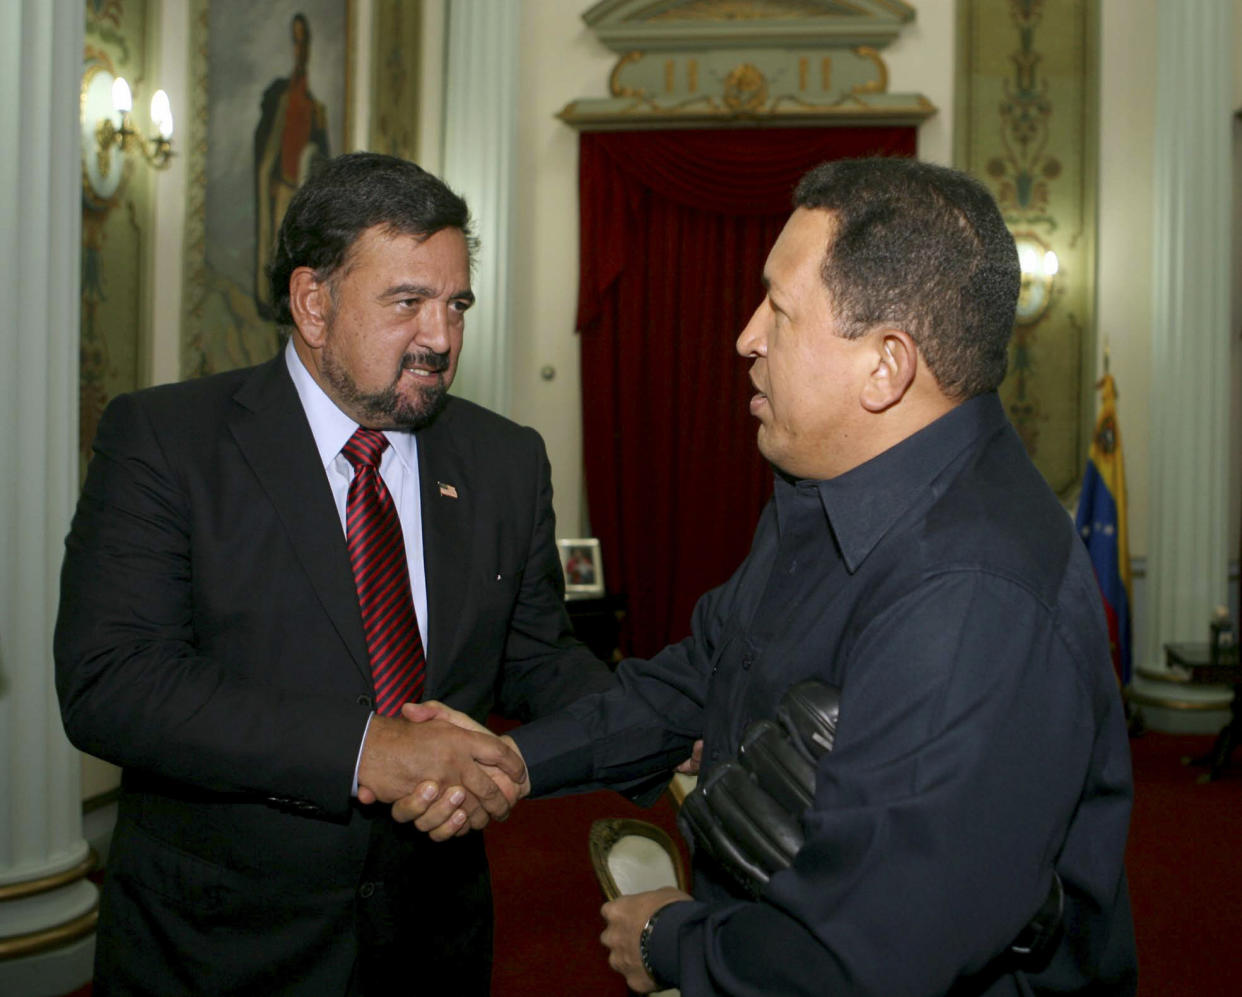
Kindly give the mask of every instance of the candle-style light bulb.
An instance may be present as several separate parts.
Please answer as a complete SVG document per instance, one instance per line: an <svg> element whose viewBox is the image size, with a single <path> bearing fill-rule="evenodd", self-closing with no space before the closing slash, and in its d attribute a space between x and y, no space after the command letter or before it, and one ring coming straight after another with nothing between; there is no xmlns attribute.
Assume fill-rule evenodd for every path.
<svg viewBox="0 0 1242 997"><path fill-rule="evenodd" d="M1025 275L1034 275L1038 270L1038 256L1035 247L1025 239L1020 239L1017 246L1021 272Z"/></svg>
<svg viewBox="0 0 1242 997"><path fill-rule="evenodd" d="M115 110L123 114L128 113L132 110L132 96L130 88L126 80L119 76L114 79L112 86L112 101Z"/></svg>
<svg viewBox="0 0 1242 997"><path fill-rule="evenodd" d="M171 139L173 132L173 117L168 96L164 90L158 89L152 96L150 106L150 116L153 123L162 139L167 140Z"/></svg>

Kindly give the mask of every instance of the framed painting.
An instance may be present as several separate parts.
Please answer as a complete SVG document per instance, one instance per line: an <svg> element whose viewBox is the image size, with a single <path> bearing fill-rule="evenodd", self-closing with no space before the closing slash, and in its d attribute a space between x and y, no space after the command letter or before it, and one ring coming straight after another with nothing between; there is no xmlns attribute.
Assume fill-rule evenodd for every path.
<svg viewBox="0 0 1242 997"><path fill-rule="evenodd" d="M269 0L261 5L244 0L195 0L190 31L192 98L187 170L186 248L181 355L181 376L199 376L267 360L281 344L265 273L275 235L290 199L318 160L345 151L351 68L351 0Z"/></svg>
<svg viewBox="0 0 1242 997"><path fill-rule="evenodd" d="M560 559L565 575L566 599L597 597L604 595L604 581L599 539L595 538L573 538L557 540Z"/></svg>

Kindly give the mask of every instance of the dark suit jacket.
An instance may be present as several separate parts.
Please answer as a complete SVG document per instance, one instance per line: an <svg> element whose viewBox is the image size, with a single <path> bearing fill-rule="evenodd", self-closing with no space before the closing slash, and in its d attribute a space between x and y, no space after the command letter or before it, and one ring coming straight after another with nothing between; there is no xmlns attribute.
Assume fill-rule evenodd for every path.
<svg viewBox="0 0 1242 997"><path fill-rule="evenodd" d="M124 767L120 807L101 907L96 992L338 994L361 989L366 967L385 967L432 993L437 970L460 992L486 994L490 960L490 896L480 835L436 845L391 821L385 807L361 808L349 793L373 688L343 530L305 417L282 355L259 367L119 397L106 410L66 549L55 643L58 687L66 729L77 747ZM491 709L523 718L544 713L612 681L606 669L572 639L563 603L547 460L539 434L455 398L435 423L418 435L423 527L429 598L428 695L483 720Z"/></svg>

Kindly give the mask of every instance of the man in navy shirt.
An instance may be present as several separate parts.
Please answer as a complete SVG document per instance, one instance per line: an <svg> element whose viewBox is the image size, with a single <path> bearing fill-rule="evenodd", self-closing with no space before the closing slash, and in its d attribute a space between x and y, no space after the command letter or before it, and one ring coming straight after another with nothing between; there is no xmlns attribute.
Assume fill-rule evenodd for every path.
<svg viewBox="0 0 1242 997"><path fill-rule="evenodd" d="M694 897L667 889L620 898L604 907L610 963L636 992L677 985L685 997L715 994L897 995L1074 993L1133 994L1136 956L1123 860L1132 793L1126 732L1096 582L1071 521L1029 460L999 401L1020 278L1014 243L988 191L963 173L892 158L833 162L809 172L796 190L796 209L767 259L764 299L736 343L751 365L759 448L776 470L775 492L759 523L751 552L728 582L699 600L690 637L651 658L621 663L620 686L514 732L535 793L613 786L638 795L653 772L662 779L702 737L704 772L735 757L748 724L772 715L784 691L803 679L817 679L842 689L834 750L818 763L813 806L801 817L807 843L756 900L737 893L722 870L697 854ZM1015 960L1010 945L1048 896L1055 872L1064 886L1063 935L1045 967L1035 972ZM422 805L397 806L404 817L416 817Z"/></svg>

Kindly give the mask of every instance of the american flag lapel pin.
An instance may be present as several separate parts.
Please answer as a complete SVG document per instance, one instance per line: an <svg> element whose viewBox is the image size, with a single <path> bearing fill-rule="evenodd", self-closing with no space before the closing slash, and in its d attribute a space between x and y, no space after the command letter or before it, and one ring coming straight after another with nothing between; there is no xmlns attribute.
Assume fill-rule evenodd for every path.
<svg viewBox="0 0 1242 997"><path fill-rule="evenodd" d="M454 499L458 499L458 492L454 485L441 482L437 482L439 493L442 497Z"/></svg>

